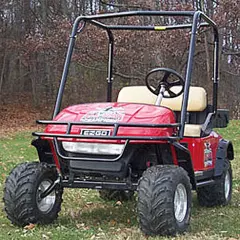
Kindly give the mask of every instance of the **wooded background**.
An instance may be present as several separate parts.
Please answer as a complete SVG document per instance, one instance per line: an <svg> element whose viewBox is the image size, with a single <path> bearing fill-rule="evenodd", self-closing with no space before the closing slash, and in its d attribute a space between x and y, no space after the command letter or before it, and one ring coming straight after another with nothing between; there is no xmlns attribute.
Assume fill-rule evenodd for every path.
<svg viewBox="0 0 240 240"><path fill-rule="evenodd" d="M169 0L158 1L154 0L145 1L125 0L106 1L90 0L1 0L0 5L0 104L4 104L14 98L21 96L28 95L31 102L34 106L45 105L53 105L55 100L60 80L72 25L76 16L133 10L192 10L201 8L205 13L217 22L221 36L222 47L220 60L221 66L219 96L219 107L230 109L232 118L240 119L240 0L228 0L214 1L210 0L194 1L187 0L183 1ZM114 54L114 94L115 98L120 88L127 85L143 84L147 72L153 67L170 67L184 75L186 64L190 32L185 30L163 32L137 32L122 31L114 32L116 44ZM67 104L106 100L107 39L105 33L95 27L87 26L77 40L76 47L72 61L65 93L64 104ZM204 86L211 94L212 62L213 50L211 30L204 30L198 36L193 77L195 85ZM137 18L132 17L127 19L115 19L119 23L144 24L149 25L177 23L185 23L187 19L177 18L168 18L164 20L160 18L141 17Z"/></svg>

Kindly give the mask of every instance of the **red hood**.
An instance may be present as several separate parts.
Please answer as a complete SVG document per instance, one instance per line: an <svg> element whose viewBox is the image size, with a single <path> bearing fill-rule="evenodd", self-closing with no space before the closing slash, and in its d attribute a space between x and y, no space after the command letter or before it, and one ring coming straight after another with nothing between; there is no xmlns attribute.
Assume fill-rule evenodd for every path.
<svg viewBox="0 0 240 240"><path fill-rule="evenodd" d="M60 112L54 120L56 121L71 122L99 122L103 123L106 122L114 123L116 122L120 123L143 124L166 124L175 123L174 113L168 108L151 105L138 104L130 103L93 103L91 104L82 104L68 107ZM117 136L127 136L125 135L133 136L172 136L174 129L168 128L155 129L153 128L135 128L120 127ZM71 133L74 134L79 134L82 129L109 129L112 133L113 127L101 126L73 126ZM45 132L50 133L56 133L61 134L66 133L66 126L60 125L47 125Z"/></svg>

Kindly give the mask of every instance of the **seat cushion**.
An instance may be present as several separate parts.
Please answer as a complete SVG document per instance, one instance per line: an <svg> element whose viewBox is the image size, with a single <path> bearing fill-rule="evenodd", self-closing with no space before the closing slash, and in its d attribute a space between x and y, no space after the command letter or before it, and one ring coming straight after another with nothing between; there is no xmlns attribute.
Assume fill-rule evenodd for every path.
<svg viewBox="0 0 240 240"><path fill-rule="evenodd" d="M200 112L204 110L207 106L207 94L204 88L200 87L195 87L191 86L189 90L189 95L187 111L192 112ZM180 96L173 98L163 98L161 104L161 106L165 106L173 110L174 111L181 111L182 100L183 98L183 94L180 95ZM176 93L179 92L180 88L181 87L175 86L177 87L172 87L171 90L172 91Z"/></svg>
<svg viewBox="0 0 240 240"><path fill-rule="evenodd" d="M118 95L117 102L123 102L136 103L151 104L155 104L157 97L156 95L155 95L151 92L149 90L146 86L130 86L122 88Z"/></svg>
<svg viewBox="0 0 240 240"><path fill-rule="evenodd" d="M146 86L129 86L121 89L118 96L117 102L143 103L146 104L155 104L157 97L157 96L150 92ZM189 96L188 106L187 111L203 111L207 106L207 95L205 89L201 87L190 87ZM160 106L164 106L169 108L173 110L174 111L181 111L181 107L183 95L182 93L181 95L175 98L163 98ZM170 89L174 92L178 92L180 87L176 86L178 87L173 87Z"/></svg>
<svg viewBox="0 0 240 240"><path fill-rule="evenodd" d="M198 124L185 124L184 135L186 137L200 137L201 135L201 129L202 125Z"/></svg>

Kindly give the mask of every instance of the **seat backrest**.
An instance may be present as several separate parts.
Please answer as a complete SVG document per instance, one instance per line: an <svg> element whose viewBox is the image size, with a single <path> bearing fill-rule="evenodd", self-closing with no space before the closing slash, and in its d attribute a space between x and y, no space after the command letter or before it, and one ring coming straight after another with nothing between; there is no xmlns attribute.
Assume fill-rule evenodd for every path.
<svg viewBox="0 0 240 240"><path fill-rule="evenodd" d="M155 104L157 97L157 96L150 92L146 86L129 86L121 89L118 96L117 102L143 103L144 104ZM189 91L189 95L188 106L187 111L193 112L197 112L202 111L207 108L207 95L205 89L201 87L190 87ZM182 93L180 96L173 98L163 98L160 106L164 106L169 108L173 110L174 111L181 111L181 107L183 95ZM174 92L180 91L178 86L170 88Z"/></svg>

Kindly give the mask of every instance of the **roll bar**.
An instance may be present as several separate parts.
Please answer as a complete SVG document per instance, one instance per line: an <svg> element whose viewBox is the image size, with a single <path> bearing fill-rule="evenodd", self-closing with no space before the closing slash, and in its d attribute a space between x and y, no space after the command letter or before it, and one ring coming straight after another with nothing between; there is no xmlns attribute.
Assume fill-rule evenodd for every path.
<svg viewBox="0 0 240 240"><path fill-rule="evenodd" d="M189 91L191 81L196 40L196 34L199 28L204 27L212 27L214 34L214 52L213 85L213 114L217 113L217 99L219 75L219 36L217 26L214 21L213 21L201 11L132 11L128 12L110 13L105 14L86 16L81 16L77 17L73 25L63 71L54 110L53 117L54 119L60 110L65 86L67 79L68 72L77 34L79 34L84 28L87 22L100 28L106 30L109 39L108 52L108 66L107 81L108 85L107 90L107 101L111 103L112 97L112 90L113 60L114 38L112 30L135 30L139 31L143 30L148 31L164 31L178 29L191 29L191 35L185 80L185 84L181 112L181 124L179 128L179 137L182 138L183 136L186 119ZM131 16L155 16L172 17L179 16L192 18L192 23L188 24L171 25L163 26L149 26L127 25L109 25L101 22L101 20L125 17L129 17ZM81 27L79 28L80 23L82 23Z"/></svg>

